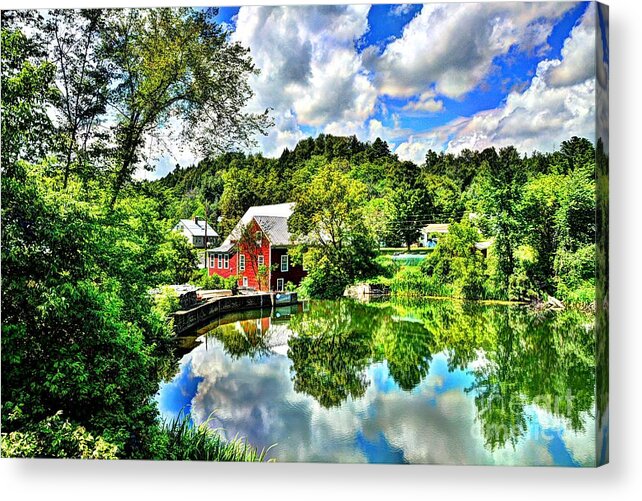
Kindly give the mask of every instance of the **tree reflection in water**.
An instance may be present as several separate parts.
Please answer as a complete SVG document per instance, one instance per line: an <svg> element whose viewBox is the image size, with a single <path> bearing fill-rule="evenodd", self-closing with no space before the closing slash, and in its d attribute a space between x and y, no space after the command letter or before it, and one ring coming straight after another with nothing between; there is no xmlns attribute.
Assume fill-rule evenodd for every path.
<svg viewBox="0 0 642 501"><path fill-rule="evenodd" d="M290 371L295 391L309 395L326 408L341 406L348 398L355 400L364 396L370 382L366 371L372 364L385 362L390 376L400 389L410 392L427 378L433 354L445 353L449 371L462 370L473 376L473 382L465 391L473 396L477 420L487 448L492 451L510 444L514 446L528 429L528 407L534 406L566 421L573 431L584 431L586 416L593 413L595 383L594 330L588 324L590 317L575 311L537 312L522 307L435 300L412 302L361 303L350 300L312 302L308 311L280 319L250 319L219 327L212 331L231 356L261 356L269 353L279 341L287 344L287 355L291 361ZM283 336L283 326L287 326L287 335Z"/></svg>

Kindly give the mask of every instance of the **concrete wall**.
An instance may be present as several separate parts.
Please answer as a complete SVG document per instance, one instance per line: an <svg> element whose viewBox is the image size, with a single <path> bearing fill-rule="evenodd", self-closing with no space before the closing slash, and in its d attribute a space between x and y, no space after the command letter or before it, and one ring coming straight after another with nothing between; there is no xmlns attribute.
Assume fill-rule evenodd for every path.
<svg viewBox="0 0 642 501"><path fill-rule="evenodd" d="M200 324L213 319L218 316L237 311L264 308L270 308L277 305L280 306L286 304L298 304L296 292L289 295L266 293L259 294L243 295L214 298L203 304L189 310L175 312L172 316L174 320L174 330L176 334L181 334L195 327Z"/></svg>

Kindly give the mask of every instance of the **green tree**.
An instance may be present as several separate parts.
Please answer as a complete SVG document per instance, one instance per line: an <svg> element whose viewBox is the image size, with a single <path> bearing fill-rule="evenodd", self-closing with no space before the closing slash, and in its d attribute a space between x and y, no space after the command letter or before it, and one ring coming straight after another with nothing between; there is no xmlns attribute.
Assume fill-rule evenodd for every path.
<svg viewBox="0 0 642 501"><path fill-rule="evenodd" d="M358 277L366 275L374 266L375 242L366 225L364 214L364 207L366 199L366 189L363 183L351 179L346 173L348 166L345 161L334 161L323 166L308 184L300 187L295 194L295 208L288 222L289 229L295 241L301 241L313 248L307 257L306 264L309 270L308 275L304 281L313 289L314 295L331 296L341 294L346 286Z"/></svg>
<svg viewBox="0 0 642 501"><path fill-rule="evenodd" d="M13 21L8 12L2 11L2 74L1 78L2 94L2 133L1 138L2 150L1 163L3 175L14 175L19 160L34 161L42 158L52 150L55 144L56 132L46 109L59 103L60 95L54 83L56 70L52 63L44 59L45 51L41 44L28 37L13 25Z"/></svg>
<svg viewBox="0 0 642 501"><path fill-rule="evenodd" d="M421 270L428 275L435 277L438 281L442 281L453 285L453 292L455 296L474 299L479 299L485 296L486 267L483 255L475 246L481 237L479 231L473 227L468 219L463 219L461 223L454 223L450 225L448 234L441 238L436 248L422 263Z"/></svg>
<svg viewBox="0 0 642 501"><path fill-rule="evenodd" d="M182 120L184 135L191 145L198 147L202 153L221 152L240 142L246 145L252 144L251 136L268 125L267 114L255 115L247 113L242 109L252 94L246 79L256 72L246 49L237 43L231 43L224 28L213 22L208 12L184 8L164 9L133 9L109 12L103 32L103 46L99 55L105 59L116 83L109 96L108 103L116 112L115 140L117 147L116 169L114 173L110 204L113 208L123 186L131 180L140 159L142 145L147 135L162 131L172 116Z"/></svg>
<svg viewBox="0 0 642 501"><path fill-rule="evenodd" d="M72 169L83 177L95 175L91 170L96 168L100 153L104 146L101 135L95 131L106 112L107 91L110 80L105 61L97 55L104 15L101 9L84 9L80 10L60 9L53 9L48 12L42 28L42 33L49 47L49 59L57 66L57 80L61 98L57 110L59 117L59 127L63 140L62 148L63 162L63 186L66 188Z"/></svg>
<svg viewBox="0 0 642 501"><path fill-rule="evenodd" d="M495 250L499 263L500 280L503 284L504 290L508 293L510 277L513 273L516 264L515 253L523 233L523 225L520 218L519 207L523 187L526 181L526 174L520 155L514 147L504 147L497 153L494 148L484 150L481 155L484 163L484 168L481 192L481 199L482 221L491 235L495 237Z"/></svg>

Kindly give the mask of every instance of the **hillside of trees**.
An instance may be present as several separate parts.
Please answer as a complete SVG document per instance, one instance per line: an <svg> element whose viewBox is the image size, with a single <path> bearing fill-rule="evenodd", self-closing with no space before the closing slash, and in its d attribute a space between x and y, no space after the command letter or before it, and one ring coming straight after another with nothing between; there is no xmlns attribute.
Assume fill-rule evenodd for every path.
<svg viewBox="0 0 642 501"><path fill-rule="evenodd" d="M406 270L407 279L420 282L415 292L479 299L542 299L546 294L571 302L591 304L595 295L595 149L588 139L573 137L561 142L559 149L551 153L522 154L513 147L478 151L464 150L458 154L428 151L422 165L400 160L384 141L363 142L354 137L337 137L324 134L300 141L293 150L286 149L279 158L266 158L259 154L225 153L188 168L179 167L163 178L140 187L166 200L167 216L175 219L207 215L224 238L250 206L298 201L290 226L293 234L304 234L330 220L338 222L344 245L341 251L305 248L313 265L306 284L314 296L336 296L352 281L379 275L391 277L395 270L384 270L377 260L379 246L408 248L415 243L422 228L431 223L451 223L451 231L425 261L420 272ZM486 257L473 246L484 239L493 242Z"/></svg>

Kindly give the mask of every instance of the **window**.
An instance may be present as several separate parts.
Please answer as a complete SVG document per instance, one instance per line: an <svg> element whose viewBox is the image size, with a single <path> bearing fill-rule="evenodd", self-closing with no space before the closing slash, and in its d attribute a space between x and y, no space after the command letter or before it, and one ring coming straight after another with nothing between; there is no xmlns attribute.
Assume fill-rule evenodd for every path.
<svg viewBox="0 0 642 501"><path fill-rule="evenodd" d="M263 255L259 255L257 261L258 266L264 266L264 257Z"/></svg>
<svg viewBox="0 0 642 501"><path fill-rule="evenodd" d="M283 272L287 272L289 269L289 261L288 256L289 255L285 254L281 256L281 260L280 271Z"/></svg>
<svg viewBox="0 0 642 501"><path fill-rule="evenodd" d="M221 269L223 268L223 256L222 254L218 254L218 268Z"/></svg>
<svg viewBox="0 0 642 501"><path fill-rule="evenodd" d="M278 292L283 291L284 287L284 279L282 278L278 278L277 280L277 284L276 288Z"/></svg>
<svg viewBox="0 0 642 501"><path fill-rule="evenodd" d="M209 268L214 268L215 266L215 254L209 254Z"/></svg>
<svg viewBox="0 0 642 501"><path fill-rule="evenodd" d="M244 275L242 282L242 283L244 287L248 287L248 277L245 277Z"/></svg>
<svg viewBox="0 0 642 501"><path fill-rule="evenodd" d="M256 243L257 245L261 245L262 241L262 233L261 231L257 231L255 234Z"/></svg>
<svg viewBox="0 0 642 501"><path fill-rule="evenodd" d="M240 254L239 257L239 270L241 271L245 271L245 256L244 254Z"/></svg>
<svg viewBox="0 0 642 501"><path fill-rule="evenodd" d="M225 254L224 257L224 266L223 264L224 269L229 269L229 255Z"/></svg>

